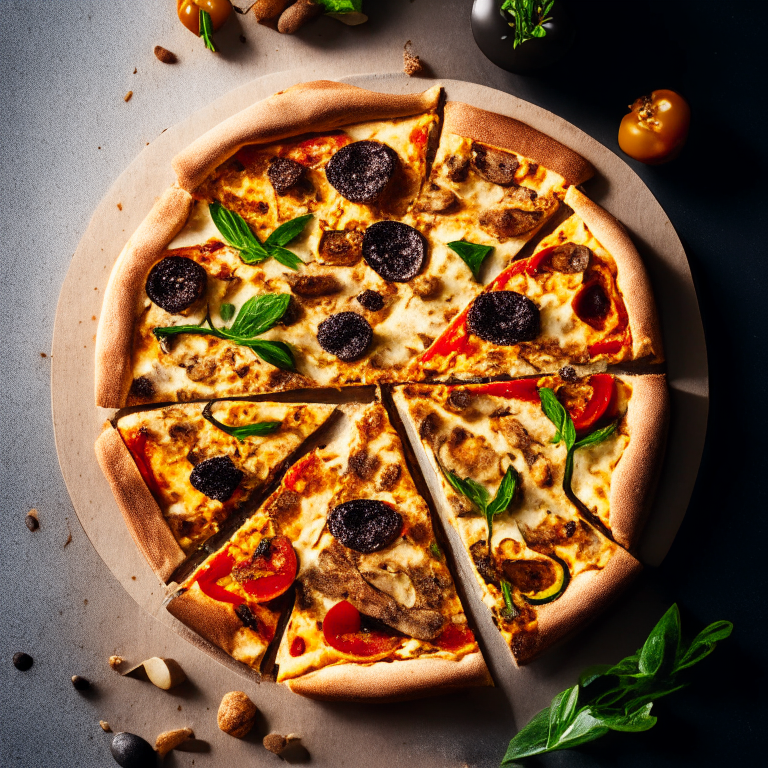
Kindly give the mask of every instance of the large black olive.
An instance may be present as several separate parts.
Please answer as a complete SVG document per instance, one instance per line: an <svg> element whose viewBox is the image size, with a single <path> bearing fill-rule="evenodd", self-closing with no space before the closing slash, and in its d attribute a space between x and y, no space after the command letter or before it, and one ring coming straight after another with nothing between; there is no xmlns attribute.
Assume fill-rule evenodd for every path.
<svg viewBox="0 0 768 768"><path fill-rule="evenodd" d="M271 161L267 171L267 177L278 195L285 195L301 180L304 175L306 170L305 166L291 159L274 157Z"/></svg>
<svg viewBox="0 0 768 768"><path fill-rule="evenodd" d="M326 166L326 176L330 184L346 199L356 203L372 203L378 199L395 173L399 163L397 153L387 145L374 141L366 140L352 143L341 148L331 157Z"/></svg>
<svg viewBox="0 0 768 768"><path fill-rule="evenodd" d="M236 468L231 458L227 456L218 456L201 462L195 466L190 475L190 483L194 488L210 498L224 503L230 498L244 476L243 472Z"/></svg>
<svg viewBox="0 0 768 768"><path fill-rule="evenodd" d="M147 741L137 735L126 732L119 732L113 737L110 748L112 754L116 762L124 768L154 768L157 764L157 754Z"/></svg>
<svg viewBox="0 0 768 768"><path fill-rule="evenodd" d="M330 316L319 324L317 334L318 342L323 349L343 361L350 362L358 359L363 356L372 342L373 334L371 326L363 316L353 312L341 312Z"/></svg>
<svg viewBox="0 0 768 768"><path fill-rule="evenodd" d="M539 309L531 300L521 294L511 291L496 291L479 295L472 305L467 316L467 325L470 331L484 340L498 345L507 346L536 338L540 330L540 322Z"/></svg>
<svg viewBox="0 0 768 768"><path fill-rule="evenodd" d="M191 259L178 256L168 256L156 264L151 270L147 279L145 289L150 300L171 314L177 314L190 307L204 295L207 282L207 275L204 268Z"/></svg>
<svg viewBox="0 0 768 768"><path fill-rule="evenodd" d="M390 545L400 534L403 524L402 516L391 506L381 501L365 499L355 499L337 506L328 514L327 523L331 534L343 545L358 552L367 554L381 550Z"/></svg>
<svg viewBox="0 0 768 768"><path fill-rule="evenodd" d="M373 224L366 229L363 240L363 258L370 267L385 280L392 282L406 282L412 279L421 269L426 258L427 249L424 237L418 230L404 223L392 221L381 221Z"/></svg>

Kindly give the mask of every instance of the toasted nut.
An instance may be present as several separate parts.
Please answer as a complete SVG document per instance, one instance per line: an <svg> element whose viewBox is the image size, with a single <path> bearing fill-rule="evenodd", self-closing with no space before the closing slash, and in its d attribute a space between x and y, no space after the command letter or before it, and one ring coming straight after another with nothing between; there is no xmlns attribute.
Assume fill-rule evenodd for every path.
<svg viewBox="0 0 768 768"><path fill-rule="evenodd" d="M269 751L275 754L280 754L288 745L288 740L282 735L275 733L270 733L263 738L263 746Z"/></svg>
<svg viewBox="0 0 768 768"><path fill-rule="evenodd" d="M111 728L108 722L100 719L99 724L103 731L107 732L111 732Z"/></svg>
<svg viewBox="0 0 768 768"><path fill-rule="evenodd" d="M25 523L27 527L30 531L36 531L39 527L39 522L38 513L36 509L31 509L27 514L25 518ZM44 356L44 353L40 353Z"/></svg>
<svg viewBox="0 0 768 768"><path fill-rule="evenodd" d="M403 57L404 59L404 64L403 71L409 76L413 76L423 71L423 66L418 56L412 53L411 48L411 42L409 39L404 47Z"/></svg>
<svg viewBox="0 0 768 768"><path fill-rule="evenodd" d="M113 670L118 671L120 667L123 662L123 658L118 655L111 655L108 661L109 665Z"/></svg>
<svg viewBox="0 0 768 768"><path fill-rule="evenodd" d="M154 47L154 54L158 60L166 64L172 64L178 62L177 56L172 52L168 50L163 47L158 45Z"/></svg>
<svg viewBox="0 0 768 768"><path fill-rule="evenodd" d="M233 691L224 695L219 708L217 718L218 727L224 732L237 738L244 738L252 728L258 711L255 705L245 693L240 691Z"/></svg>
<svg viewBox="0 0 768 768"><path fill-rule="evenodd" d="M133 93L132 91L128 91L124 97L124 101L127 102L132 98Z"/></svg>
<svg viewBox="0 0 768 768"><path fill-rule="evenodd" d="M91 687L91 683L87 679L79 675L75 675L70 678L75 689L79 691L83 691L87 690Z"/></svg>
<svg viewBox="0 0 768 768"><path fill-rule="evenodd" d="M178 746L189 738L194 738L194 734L191 728L182 728L161 733L156 740L155 748L162 759L165 755L170 751Z"/></svg>
<svg viewBox="0 0 768 768"><path fill-rule="evenodd" d="M299 30L306 22L318 15L322 12L322 7L311 0L298 0L294 4L287 8L280 16L278 23L278 32L285 34L293 34Z"/></svg>
<svg viewBox="0 0 768 768"><path fill-rule="evenodd" d="M256 18L259 23L277 18L282 13L292 0L257 0L253 7L253 12Z"/></svg>

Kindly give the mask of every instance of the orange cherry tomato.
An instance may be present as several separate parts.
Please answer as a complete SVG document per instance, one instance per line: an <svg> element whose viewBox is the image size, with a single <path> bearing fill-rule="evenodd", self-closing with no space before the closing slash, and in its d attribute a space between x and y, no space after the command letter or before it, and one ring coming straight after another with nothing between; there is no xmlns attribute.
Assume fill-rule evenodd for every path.
<svg viewBox="0 0 768 768"><path fill-rule="evenodd" d="M618 139L621 150L634 159L647 164L658 164L666 162L677 156L687 139L690 122L690 107L683 97L671 90L658 90L638 99L630 107L631 112L623 117L619 130Z"/></svg>
<svg viewBox="0 0 768 768"><path fill-rule="evenodd" d="M213 30L218 30L228 18L232 10L232 6L229 0L177 0L177 15L184 26L196 35L200 36L199 15L200 10L210 13Z"/></svg>
<svg viewBox="0 0 768 768"><path fill-rule="evenodd" d="M334 649L347 656L370 659L374 657L382 658L396 649L402 642L401 638L379 631L373 631L365 632L361 630L361 614L349 601L342 601L333 606L326 615L323 621L323 632L325 641Z"/></svg>

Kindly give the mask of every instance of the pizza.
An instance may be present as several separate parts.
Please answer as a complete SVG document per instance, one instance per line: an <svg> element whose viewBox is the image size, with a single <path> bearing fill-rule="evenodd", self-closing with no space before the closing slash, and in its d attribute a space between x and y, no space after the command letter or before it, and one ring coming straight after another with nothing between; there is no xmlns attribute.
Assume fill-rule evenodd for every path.
<svg viewBox="0 0 768 768"><path fill-rule="evenodd" d="M418 493L406 465L400 440L380 403L341 406L345 419L328 443L304 456L285 475L280 487L219 551L210 556L190 577L168 604L168 611L239 660L258 670L279 618L282 596L295 583L296 599L277 652L278 680L302 695L326 699L394 699L490 682L485 664L461 604L432 525L428 507Z"/></svg>
<svg viewBox="0 0 768 768"><path fill-rule="evenodd" d="M125 245L110 275L96 337L96 404L118 411L97 442L97 455L135 541L159 578L171 584L168 611L214 646L301 694L325 699L390 700L489 682L488 672L452 577L453 565L467 563L516 663L526 663L607 606L641 569L634 555L662 461L669 410L662 341L653 295L642 259L622 225L578 188L596 173L587 159L524 122L444 98L439 85L419 94L391 95L324 81L290 87L224 121L181 151L172 162L176 178Z"/></svg>
<svg viewBox="0 0 768 768"><path fill-rule="evenodd" d="M248 505L254 495L273 481L282 467L298 449L334 413L333 405L230 401L181 404L126 415L107 425L96 444L97 458L111 486L133 538L153 569L161 579L167 580L187 556L218 532L226 520Z"/></svg>

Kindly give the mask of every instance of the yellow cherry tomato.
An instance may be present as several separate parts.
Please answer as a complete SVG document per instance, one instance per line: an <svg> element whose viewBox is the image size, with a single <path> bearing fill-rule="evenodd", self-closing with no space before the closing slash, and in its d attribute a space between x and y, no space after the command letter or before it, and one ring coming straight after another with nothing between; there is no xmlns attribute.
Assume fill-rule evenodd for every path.
<svg viewBox="0 0 768 768"><path fill-rule="evenodd" d="M630 107L631 112L623 117L618 136L619 145L623 152L635 159L646 164L659 164L669 161L678 155L687 138L690 124L690 107L683 97L671 90L656 90L649 95L637 99Z"/></svg>
<svg viewBox="0 0 768 768"><path fill-rule="evenodd" d="M210 13L213 30L218 30L228 18L232 10L232 6L229 0L177 0L177 15L184 26L196 35L200 36L199 16L201 10Z"/></svg>

